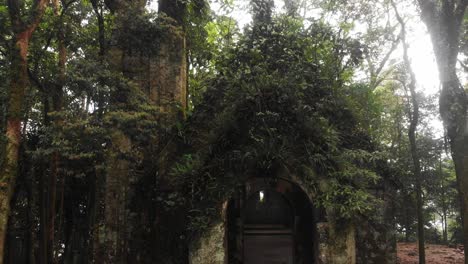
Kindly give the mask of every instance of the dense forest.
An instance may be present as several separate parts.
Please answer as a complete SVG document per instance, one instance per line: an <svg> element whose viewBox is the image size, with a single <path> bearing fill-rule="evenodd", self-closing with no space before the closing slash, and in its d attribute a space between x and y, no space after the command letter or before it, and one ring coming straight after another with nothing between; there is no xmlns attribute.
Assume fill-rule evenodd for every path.
<svg viewBox="0 0 468 264"><path fill-rule="evenodd" d="M468 86L468 0L152 0L0 0L0 263L193 263L271 263L265 260L252 260L248 247L267 248L248 238L259 232L276 232L292 244L291 263L396 263L396 242L417 242L419 263L426 263L425 244L461 245L466 256L468 241L468 123L466 90ZM417 48L412 46L419 35L424 35L440 79L430 75L416 59ZM434 79L435 92L428 91L427 82ZM254 207L248 207L253 197L259 197ZM265 208L267 198L275 206Z"/></svg>

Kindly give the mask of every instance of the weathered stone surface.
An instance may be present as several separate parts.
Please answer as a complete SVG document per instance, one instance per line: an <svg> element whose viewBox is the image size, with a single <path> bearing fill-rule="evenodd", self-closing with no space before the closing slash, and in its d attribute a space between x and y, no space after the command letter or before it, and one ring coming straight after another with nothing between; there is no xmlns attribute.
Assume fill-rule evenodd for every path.
<svg viewBox="0 0 468 264"><path fill-rule="evenodd" d="M319 263L324 264L356 264L355 228L351 225L345 227L341 227L337 228L333 223L322 222L317 224L317 228L319 233Z"/></svg>
<svg viewBox="0 0 468 264"><path fill-rule="evenodd" d="M104 186L96 187L103 190L103 196L96 201L97 206L104 203L104 208L98 208L105 212L103 219L98 219L96 226L96 235L93 243L94 259L96 263L143 263L141 252L145 252L146 258L151 258L152 252L147 252L141 248L148 236L144 235L153 226L147 208L134 207L131 203L140 202L147 197L138 193L137 184L141 184L142 175L150 175L152 172L149 166L140 166L146 161L151 160L151 153L160 152L154 149L160 146L169 149L163 139L166 135L160 133L154 142L147 142L148 146L143 149L121 129L116 127L116 132L111 139L111 147L106 158L106 172ZM112 70L120 73L135 87L139 88L146 96L148 102L160 109L160 115L156 116L161 127L170 127L184 116L187 105L187 64L185 36L181 26L173 25L166 27L164 37L160 39L158 52L141 53L138 48L124 47L117 37L113 35L107 55L107 60ZM111 105L118 106L123 103L127 104L127 98L116 91L110 101ZM167 158L164 154L158 163L158 175L161 179L166 173ZM119 11L126 10L119 4L115 5L117 20L123 14Z"/></svg>
<svg viewBox="0 0 468 264"><path fill-rule="evenodd" d="M196 241L195 241L190 245L190 249L189 264L224 264L226 256L225 247L225 225L222 221L215 224L207 231Z"/></svg>
<svg viewBox="0 0 468 264"><path fill-rule="evenodd" d="M172 118L178 116L180 112L184 113L187 107L187 68L186 41L184 35L179 27L169 27L164 38L159 41L159 50L154 54L142 54L136 51L125 53L120 48L112 48L109 52L110 56L115 58L113 67L121 70L124 76L132 81L147 97L154 105L159 107L160 111L169 117L161 122L168 122L173 121ZM162 125L171 125L171 123L165 123Z"/></svg>
<svg viewBox="0 0 468 264"><path fill-rule="evenodd" d="M107 173L105 183L105 197L104 195L105 205L104 224L105 228L101 229L97 238L99 241L99 251L103 255L97 259L101 259L105 263L126 263L128 236L126 232L125 225L128 214L127 207L128 203L127 192L129 178L128 173L130 165L128 160L122 158L123 156L128 155L132 148L130 140L125 134L118 130L115 130L111 138L112 145L109 151Z"/></svg>
<svg viewBox="0 0 468 264"><path fill-rule="evenodd" d="M316 225L317 232L316 236L310 235L317 240L313 242L318 244L318 251L316 261L321 264L356 264L356 230L353 224L349 222L336 222L333 214L330 211L326 218L327 222L311 223L312 225ZM226 234L228 233L226 223L220 218L217 223L210 228L195 241L193 241L189 249L190 259L190 264L216 264L227 263ZM307 194L308 198L314 194ZM219 214L224 216L224 213Z"/></svg>
<svg viewBox="0 0 468 264"><path fill-rule="evenodd" d="M356 264L356 251L355 230L352 225L345 227L336 228L333 224L327 223L320 223L317 225L319 234L319 263L324 264ZM190 264L222 264L226 263L225 234L225 226L223 222L219 222L215 224L198 239L192 242L190 249Z"/></svg>
<svg viewBox="0 0 468 264"><path fill-rule="evenodd" d="M396 248L396 237L393 219L393 202L392 189L384 189L374 194L382 199L383 203L379 210L373 212L373 217L369 219L364 219L360 221L356 229L357 262L361 264L393 264L397 263ZM386 186L391 186L387 182Z"/></svg>
<svg viewBox="0 0 468 264"><path fill-rule="evenodd" d="M397 262L396 255L396 243L395 234L393 228L386 223L375 221L377 220L361 221L356 237L357 237L357 248L358 246L357 254L358 262L364 264L393 264Z"/></svg>

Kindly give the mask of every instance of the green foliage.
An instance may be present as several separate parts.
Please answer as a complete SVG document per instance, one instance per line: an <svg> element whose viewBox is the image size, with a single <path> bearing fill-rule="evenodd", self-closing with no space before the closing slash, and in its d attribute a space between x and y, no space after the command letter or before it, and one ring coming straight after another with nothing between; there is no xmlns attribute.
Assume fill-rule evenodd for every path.
<svg viewBox="0 0 468 264"><path fill-rule="evenodd" d="M165 32L172 34L182 34L181 30L173 20L163 15L159 16L155 13L147 13L143 14L137 9L130 9L126 12L119 15L114 22L115 23L114 27L118 29L114 33L113 41L125 51L131 54L133 53L148 56L157 54L159 50L159 40L164 37L168 37L168 35L163 36Z"/></svg>
<svg viewBox="0 0 468 264"><path fill-rule="evenodd" d="M407 71L403 65L396 64L392 73L394 79L382 82L375 90L371 91L365 86L360 90L367 98L361 101L349 100L353 102L357 102L365 107L352 108L360 110L359 114L366 117L362 120L367 120L368 130L375 142L380 143L380 147L388 158L388 164L392 171L393 177L397 187L397 191L394 197L395 205L395 217L401 240L415 240L417 219L416 214L415 180L408 136L409 121L411 113L411 103L406 86L408 79ZM454 170L444 158L445 154L443 154L444 142L436 137L432 122L437 116L434 104L435 98L417 94L420 105L420 123L417 133L416 142L421 165L422 185L424 196L424 210L425 226L431 234L434 243L441 240L435 232L441 233L440 226L442 215L446 215L449 220L454 219L458 204L456 200L454 185L448 183L453 176Z"/></svg>
<svg viewBox="0 0 468 264"><path fill-rule="evenodd" d="M161 116L158 107L150 103L149 100L144 100L144 96L140 89L135 87L129 86L127 91L120 89L118 90L119 96L123 96L123 94L128 93L126 100L120 102L105 115L104 122L109 129L119 129L129 136L135 144L141 144L141 146L145 146L158 138L158 133L160 129L158 122L158 120ZM139 99L136 95L140 94Z"/></svg>
<svg viewBox="0 0 468 264"><path fill-rule="evenodd" d="M190 97L189 106L191 110L194 105L199 104L203 94L205 92L209 82L216 76L218 66L217 64L224 59L225 54L238 38L240 33L236 22L233 18L225 16L213 16L212 20L206 21L200 20L197 28L193 27L188 28L189 64L190 62L189 75L189 89Z"/></svg>
<svg viewBox="0 0 468 264"><path fill-rule="evenodd" d="M254 28L238 41L234 47L226 50L224 56L216 65L216 74L209 82L201 103L195 106L193 115L186 124L182 139L188 152L173 169L173 179L182 189L186 202L192 210L190 215L192 231L202 231L216 214L221 202L228 199L238 184L242 184L248 176L269 177L278 177L278 172L282 168L301 178L315 198L316 204L335 211L345 220L369 212L377 203L375 199L366 189L381 179L373 170L375 155L370 153L373 149L364 131L359 126L345 99L345 84L349 82L354 62L359 61L359 55L356 51L356 41L351 39L339 39L331 28L321 23L316 23L308 27L303 26L302 21L285 17L276 17L266 31L260 32Z"/></svg>
<svg viewBox="0 0 468 264"><path fill-rule="evenodd" d="M31 44L30 68L34 79L32 83L39 93L31 92L31 101L28 106L32 108L29 124L31 128L30 133L31 140L37 140L31 153L37 162L45 162L56 152L60 153L64 173L72 179L81 179L79 183L86 184L85 179L104 169L104 157L110 146L110 136L115 129L121 130L134 142L135 156L141 155L142 148L154 142L157 135L161 130L157 120L161 117L159 109L153 105L137 85L111 66L108 60L100 55L99 45L97 41L98 31L96 18L91 15L92 10L90 4L85 2L76 2L69 6L66 13L58 19L52 14L46 14ZM130 53L129 49L143 56L149 56L158 51L159 39L165 36L162 32L174 29L172 20L152 14L138 14L130 11L118 19L104 11L106 47L111 39ZM64 108L59 112L47 112L48 119L60 119L59 125L53 122L46 123L42 114L50 103L51 93L43 88L56 85L57 67L57 44L55 40L57 32L62 26L66 33L65 40L67 52L66 82L64 86L63 104ZM114 28L118 26L121 30L115 32ZM181 32L179 28L171 33ZM133 161L135 157L127 157Z"/></svg>
<svg viewBox="0 0 468 264"><path fill-rule="evenodd" d="M461 222L462 224L461 218L460 220L459 215L454 221L450 221L449 224L449 231L452 235L449 238L450 243L456 244L460 244L463 243L463 228Z"/></svg>
<svg viewBox="0 0 468 264"><path fill-rule="evenodd" d="M59 177L65 179L65 225L70 229L94 217L91 213L93 185L101 186L106 167L106 155L120 146L112 146L112 135L118 133L131 141L131 150L117 155L119 159L129 161L129 197L137 193L127 207L139 212L144 226L138 228L131 222L128 227L146 234L134 239L153 251L154 236L170 251L185 244L180 241L185 219L190 222L189 231L200 232L219 214L221 206L248 177L275 177L294 176L312 197L314 205L325 208L342 220L354 220L362 216L367 220L378 214L383 203L373 195L389 185L383 180L390 180L400 188L394 198L396 202L396 219L401 232L408 228L411 237L415 227L413 178L407 138L407 99L401 86L396 82L382 82L372 88L371 81L355 81L355 69L363 69L369 76L370 68L378 65L388 49L397 40L391 23L382 24L386 1L351 1L333 0L316 2L323 12L320 19L301 20L296 13L298 1L290 0L286 3L288 15L275 16L272 10L273 0L252 0L253 23L241 34L236 21L227 11L236 3L232 0L217 0L225 9L227 15L216 15L210 11L206 0L179 0L183 25L164 15L137 11L131 8L117 14L105 9L102 0L98 3L104 22L104 43L100 43L98 21L89 1L73 1L59 18L49 8L30 42L29 69L31 73L31 88L28 92L25 115L27 126L24 148L28 163L24 163L22 184L36 184L40 177L48 177L51 156L58 153L60 157ZM133 76L135 63L122 70L120 50L130 60L153 60L160 51L160 39L183 35L187 40L189 72L189 118L186 123L175 122L171 124L138 85L139 76ZM431 140L432 136L428 128L418 139L425 175L426 219L435 218L448 203L449 227L460 232L455 195L453 165L443 158L441 168L436 166L441 158L440 142ZM7 60L11 35L5 0L0 0L0 131L4 131L9 67ZM58 34L63 31L67 50L66 81L63 87L63 110L50 113L52 89L57 86ZM404 67L392 66L390 71L374 72L377 79L394 71L394 77L404 82L407 78ZM173 167L170 176L160 177L160 168L168 164L165 155L182 157ZM423 124L431 118L429 104L425 104ZM67 235L57 233L57 244L66 244ZM37 228L38 212L32 212L33 219L30 226ZM358 33L356 25L365 25L366 32ZM89 234L80 234L79 238L89 242ZM178 189L172 192L162 192L164 188ZM0 136L0 148L5 138L3 132ZM425 226L432 229L434 224L428 221ZM73 251L73 241L66 250ZM37 193L37 185L30 189Z"/></svg>
<svg viewBox="0 0 468 264"><path fill-rule="evenodd" d="M252 0L250 1L252 16L253 14L253 23L255 24L264 23L268 24L271 22L273 9L275 4L273 0Z"/></svg>
<svg viewBox="0 0 468 264"><path fill-rule="evenodd" d="M7 6L7 1L5 0L1 0L0 3L0 46L1 56L4 57L8 48L8 40L11 36L11 26L10 19Z"/></svg>

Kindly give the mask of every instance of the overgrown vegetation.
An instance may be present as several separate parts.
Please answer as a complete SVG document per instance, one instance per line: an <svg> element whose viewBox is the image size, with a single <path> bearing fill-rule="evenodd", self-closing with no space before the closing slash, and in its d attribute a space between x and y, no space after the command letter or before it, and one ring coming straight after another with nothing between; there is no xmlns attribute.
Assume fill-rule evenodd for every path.
<svg viewBox="0 0 468 264"><path fill-rule="evenodd" d="M338 222L360 224L375 221L396 229L398 240L417 241L416 180L408 132L415 110L410 106L413 98L420 103L420 124L414 132L419 157L424 221L428 241L436 243L463 243L463 233L460 210L460 160L453 162L449 156L464 150L455 148L459 116L444 116L449 134L448 138L435 130L432 121L438 117L436 95L409 92L409 68L399 53L402 37L395 22L395 9L400 11L407 24L417 23L409 1L396 1L394 11L388 1L285 1L285 10L274 9L274 0L253 0L248 3L253 20L242 29L233 11L240 1L158 0L159 12L145 10L146 2L63 0L47 7L38 21L34 20L38 1L0 1L0 174L7 159L19 165L14 171L5 169L15 180L0 181L0 225L9 219L8 232L0 227L0 263L186 263L188 243L218 219L222 206L249 177L294 177L312 198L315 206L322 208ZM24 71L18 72L14 35L25 28L14 22L19 19L26 23L38 22L29 40ZM11 107L19 87L14 76L25 78L24 95ZM461 53L466 55L465 38L457 38ZM434 38L441 37L436 28L429 28ZM455 6L465 13L466 0ZM464 91L446 84L445 90L452 88L464 96ZM18 155L11 155L12 146L18 149ZM386 215L388 208L393 208L391 217ZM466 18L459 24L466 27Z"/></svg>
<svg viewBox="0 0 468 264"><path fill-rule="evenodd" d="M175 168L173 176L186 191L180 195L186 198L193 212L194 230L198 231L210 222L208 217L216 214L222 202L228 199L238 185L253 175L275 177L275 171L282 168L299 177L314 195L318 204L336 212L341 217L346 218L370 212L376 205L376 201L366 190L381 179L371 168L379 158L373 153L375 149L366 133L358 124L344 96L351 80L352 66L360 61L358 41L351 39L340 39L329 26L318 22L308 27L304 26L302 20L279 15L261 31L255 30L262 24L254 24L244 37L239 40L233 48L224 52L224 59L216 69L218 73L211 79L202 102L195 106L196 111L188 121L183 138L186 144L182 149L190 150Z"/></svg>

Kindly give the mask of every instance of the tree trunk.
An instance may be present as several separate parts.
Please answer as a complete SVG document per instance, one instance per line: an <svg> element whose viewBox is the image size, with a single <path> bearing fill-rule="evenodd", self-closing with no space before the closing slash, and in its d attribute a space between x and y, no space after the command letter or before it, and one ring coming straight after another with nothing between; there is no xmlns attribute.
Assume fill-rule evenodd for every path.
<svg viewBox="0 0 468 264"><path fill-rule="evenodd" d="M410 238L410 233L411 227L410 218L409 207L407 206L405 206L405 238L405 242L409 242ZM410 199L410 196L408 195L407 194L407 198Z"/></svg>
<svg viewBox="0 0 468 264"><path fill-rule="evenodd" d="M105 28L103 10L102 2L98 0L91 0L94 12L97 18L98 26L98 35L99 51L98 55L100 64L104 62L106 51L107 53L107 48L105 34ZM98 90L97 98L98 116L99 119L102 119L104 112L104 104L105 106L104 97L105 97L103 91Z"/></svg>
<svg viewBox="0 0 468 264"><path fill-rule="evenodd" d="M468 254L468 189L468 135L458 135L451 139L452 156L454 161L457 176L457 180L458 190L460 194L461 206L461 217L463 229L464 251L466 257ZM465 263L468 264L468 258L465 258ZM468 131L463 132L458 134L464 134ZM463 125L466 126L466 121Z"/></svg>
<svg viewBox="0 0 468 264"><path fill-rule="evenodd" d="M443 214L443 240L444 244L448 245L448 232L447 215L447 211L444 207Z"/></svg>
<svg viewBox="0 0 468 264"><path fill-rule="evenodd" d="M105 192L104 187L104 180L105 176L101 169L95 168L94 175L90 180L88 194L88 214L87 218L89 241L88 239L87 251L85 255L84 260L90 263L103 263L104 259L103 246L102 247L103 240L99 235L100 228L104 218L104 213L102 209L105 206L101 205L104 201L102 197ZM99 62L104 63L107 48L105 36L105 28L103 10L103 5L102 1L96 0L91 0L91 3L98 22ZM105 97L104 92L99 90L97 97L97 104L98 108L97 115L99 120L102 120L104 113Z"/></svg>
<svg viewBox="0 0 468 264"><path fill-rule="evenodd" d="M49 199L48 221L47 220L48 228L48 246L47 250L48 260L49 263L56 263L57 261L54 253L56 245L55 236L55 231L56 227L55 225L57 197L57 182L59 178L60 156L59 151L53 151L50 163L49 194ZM65 67L67 56L67 51L64 42L64 25L61 23L58 30L57 37L58 51L59 53L57 66L58 68L58 77L56 82L52 87L53 89L52 94L52 110L56 115L62 110L63 100L63 86L65 82ZM61 6L59 0L53 0L54 14L57 18L61 17ZM59 116L52 117L55 129L61 128L62 121Z"/></svg>
<svg viewBox="0 0 468 264"><path fill-rule="evenodd" d="M48 264L48 231L47 233L48 227L48 213L47 215L49 205L47 197L48 191L47 193L48 186L47 181L46 168L43 164L39 165L40 170L39 189L40 204L39 213L39 238L40 236L39 245L39 264Z"/></svg>
<svg viewBox="0 0 468 264"><path fill-rule="evenodd" d="M28 173L30 179L27 181L28 201L28 207L27 211L28 223L29 238L28 251L29 255L28 260L29 258L28 264L35 264L36 260L34 252L35 252L35 242L37 238L35 226L37 225L35 220L37 215L34 210L36 202L35 193L35 189L37 189L36 184L36 170L34 166L34 162L31 162Z"/></svg>
<svg viewBox="0 0 468 264"><path fill-rule="evenodd" d="M19 147L21 143L21 131L22 111L25 95L25 91L29 84L29 80L27 68L28 66L27 57L29 44L32 34L38 25L41 18L44 12L46 4L46 0L39 0L35 1L32 7L33 11L28 24L24 23L21 18L20 5L18 1L12 0L8 0L8 8L14 34L13 40L14 45L11 51L10 74L10 96L8 100L8 108L6 134L7 142L5 145L5 156L0 169L0 264L3 263L4 250L8 219L10 211L10 201L13 195L17 176Z"/></svg>
<svg viewBox="0 0 468 264"><path fill-rule="evenodd" d="M27 63L27 52L30 36L29 32L22 32L15 35L15 46L12 50L10 94L8 112L6 132L7 142L6 144L5 159L0 170L0 256L4 256L4 243L6 234L7 224L10 208L10 201L13 195L17 173L19 148L21 141L21 131L22 109L26 86L28 86Z"/></svg>
<svg viewBox="0 0 468 264"><path fill-rule="evenodd" d="M39 176L39 220L39 264L48 264L48 210L49 206L48 197L48 192L49 186L47 172L47 168L45 160L41 159L38 164ZM43 108L42 117L44 126L48 126L50 122L49 117L50 108L49 103L49 99L47 95L43 94L42 99Z"/></svg>
<svg viewBox="0 0 468 264"><path fill-rule="evenodd" d="M461 27L468 4L467 0L445 1L438 1L418 0L422 19L426 25L431 36L435 56L437 62L442 89L439 100L440 113L450 141L451 150L456 172L458 189L461 205L461 214L463 230L465 256L468 255L468 158L467 99L466 94L458 79L456 72L456 66L459 49ZM465 263L468 264L468 258L465 258Z"/></svg>
<svg viewBox="0 0 468 264"><path fill-rule="evenodd" d="M419 120L419 104L416 92L416 78L412 68L408 54L408 45L406 41L406 26L404 20L399 14L398 9L395 3L392 0L391 3L394 9L397 19L401 26L401 37L403 49L403 57L406 70L409 74L410 79L408 85L411 97L411 109L409 113L410 124L408 134L413 164L413 171L415 178L416 195L417 205L418 231L418 239L419 261L420 264L425 264L425 248L424 225L423 209L422 186L422 181L420 159L418 154L416 138L416 133Z"/></svg>

